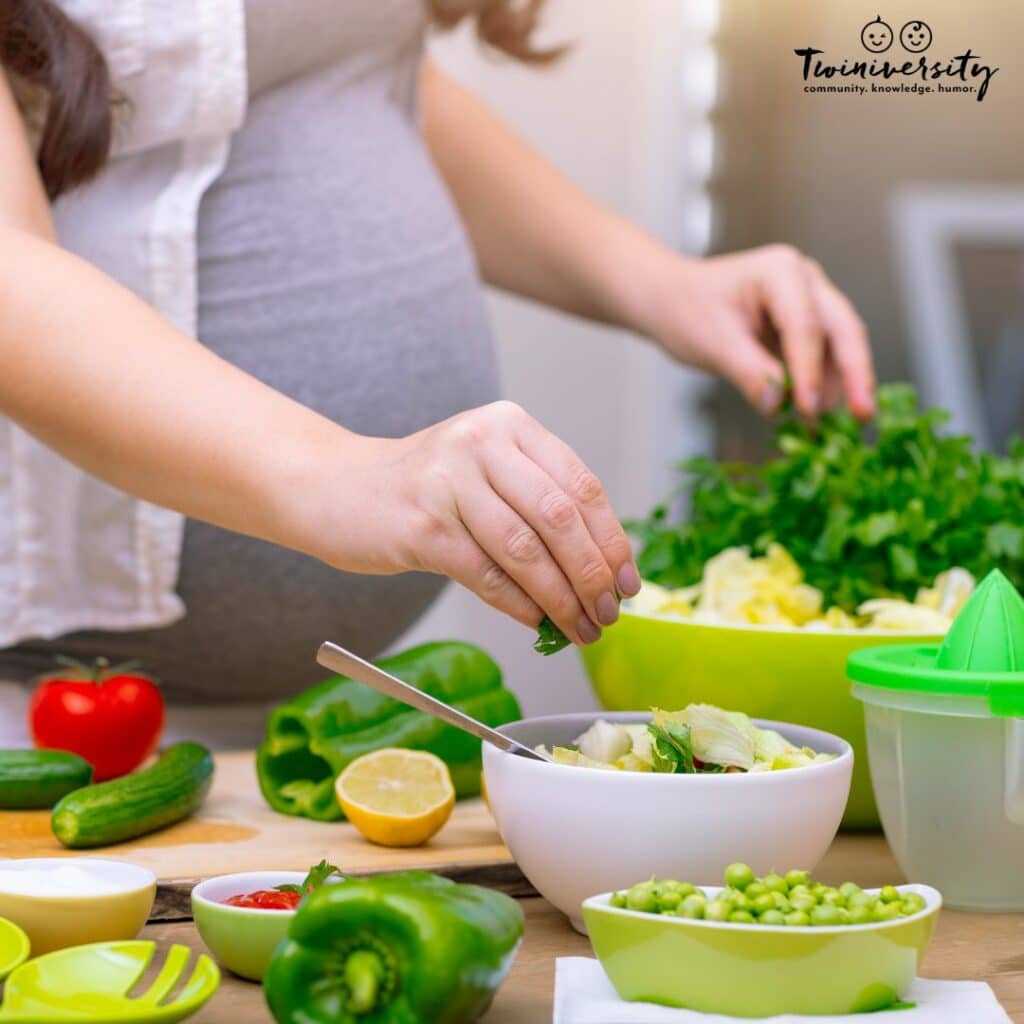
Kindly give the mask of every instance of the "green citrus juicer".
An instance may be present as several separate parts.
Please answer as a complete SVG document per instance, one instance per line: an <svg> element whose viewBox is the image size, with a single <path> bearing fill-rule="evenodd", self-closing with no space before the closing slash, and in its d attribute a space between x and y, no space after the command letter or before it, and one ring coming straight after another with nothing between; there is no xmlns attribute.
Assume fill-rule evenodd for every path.
<svg viewBox="0 0 1024 1024"><path fill-rule="evenodd" d="M67 1024L74 1021L95 1024L172 1024L193 1014L215 993L220 981L220 971L207 955L200 955L190 976L185 980L191 952L186 946L173 945L153 982L137 995L130 995L153 960L156 945L153 941L132 940L66 948L29 961L16 968L5 982L0 1021L22 1024ZM170 999L172 992L184 981L183 987Z"/></svg>
<svg viewBox="0 0 1024 1024"><path fill-rule="evenodd" d="M855 696L864 703L871 775L886 835L907 877L939 887L951 908L987 911L1024 910L1024 786L1024 600L1001 571L994 570L980 583L939 645L894 645L864 649L850 655L846 668Z"/></svg>
<svg viewBox="0 0 1024 1024"><path fill-rule="evenodd" d="M24 931L14 923L4 918L0 918L0 982L28 958L30 947L29 939Z"/></svg>

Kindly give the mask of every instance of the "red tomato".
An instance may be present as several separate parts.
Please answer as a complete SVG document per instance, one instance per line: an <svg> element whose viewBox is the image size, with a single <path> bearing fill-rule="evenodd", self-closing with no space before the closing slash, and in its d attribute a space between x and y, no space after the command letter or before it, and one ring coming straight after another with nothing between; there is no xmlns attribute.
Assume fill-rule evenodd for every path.
<svg viewBox="0 0 1024 1024"><path fill-rule="evenodd" d="M29 707L29 724L36 747L71 751L94 765L94 780L101 781L124 775L138 767L157 747L164 724L164 700L153 680L129 670L130 666L111 666L101 657L92 668L62 659L69 670L43 678L33 695Z"/></svg>
<svg viewBox="0 0 1024 1024"><path fill-rule="evenodd" d="M294 891L259 890L251 893L232 896L223 901L227 905L251 909L294 910L299 904L302 894Z"/></svg>

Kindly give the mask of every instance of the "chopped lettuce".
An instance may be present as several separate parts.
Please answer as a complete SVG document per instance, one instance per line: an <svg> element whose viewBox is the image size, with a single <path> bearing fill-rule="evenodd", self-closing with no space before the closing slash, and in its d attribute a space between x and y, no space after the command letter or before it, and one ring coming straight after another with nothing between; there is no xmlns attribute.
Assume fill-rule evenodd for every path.
<svg viewBox="0 0 1024 1024"><path fill-rule="evenodd" d="M647 724L618 724L599 719L569 747L556 747L549 753L557 763L575 766L637 772L680 773L762 772L804 767L830 760L833 756L794 746L775 730L761 729L745 714L727 711L708 704L692 704L683 710L672 712L652 708L652 721Z"/></svg>

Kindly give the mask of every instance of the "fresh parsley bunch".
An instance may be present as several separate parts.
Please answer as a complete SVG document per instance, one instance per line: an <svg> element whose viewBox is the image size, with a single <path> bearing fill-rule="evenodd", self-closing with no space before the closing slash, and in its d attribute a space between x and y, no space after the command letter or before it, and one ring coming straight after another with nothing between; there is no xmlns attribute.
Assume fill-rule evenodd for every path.
<svg viewBox="0 0 1024 1024"><path fill-rule="evenodd" d="M813 429L789 412L782 420L777 437L779 455L762 464L720 463L702 456L682 462L692 501L688 520L670 523L667 505L657 506L648 518L628 525L642 545L637 564L643 578L673 588L700 581L706 561L730 546L748 546L754 554L763 554L773 542L784 545L804 572L807 582L823 591L825 602L852 613L863 600L883 596L914 598L919 587L931 585L938 573L959 565L979 578L997 566L1020 588L1024 581L1024 442L1013 441L1006 456L978 452L968 437L944 435L940 429L948 417L942 410L920 411L914 389L902 383L879 388L877 423L864 428L846 411L829 412Z"/></svg>

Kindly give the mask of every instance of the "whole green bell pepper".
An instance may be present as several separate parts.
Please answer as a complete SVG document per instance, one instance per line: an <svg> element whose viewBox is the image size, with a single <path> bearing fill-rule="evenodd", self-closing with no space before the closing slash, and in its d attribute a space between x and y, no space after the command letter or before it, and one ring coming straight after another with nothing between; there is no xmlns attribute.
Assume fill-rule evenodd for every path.
<svg viewBox="0 0 1024 1024"><path fill-rule="evenodd" d="M265 997L277 1023L286 1024L465 1024L483 1015L509 971L523 933L523 913L513 898L475 885L463 885L424 871L351 879L316 890L302 902L282 943L277 947L264 980Z"/></svg>
<svg viewBox="0 0 1024 1024"><path fill-rule="evenodd" d="M334 792L334 780L354 758L384 747L402 747L429 750L447 763L458 798L480 793L481 741L428 715L345 677L332 677L273 710L268 718L266 738L257 751L257 776L263 796L275 811L325 821L340 820L343 816ZM503 687L500 668L485 652L467 643L451 641L424 644L378 662L382 668L415 687L448 703L493 727L522 717L515 695Z"/></svg>

